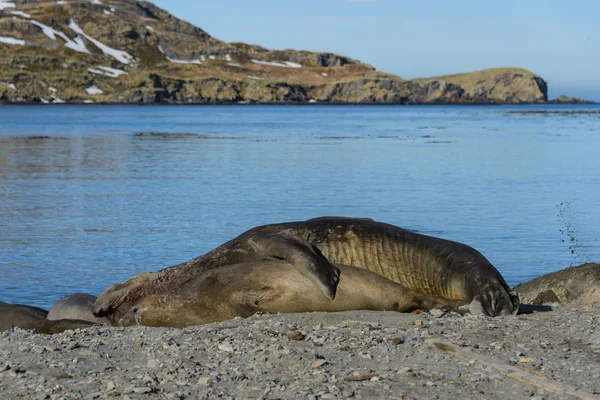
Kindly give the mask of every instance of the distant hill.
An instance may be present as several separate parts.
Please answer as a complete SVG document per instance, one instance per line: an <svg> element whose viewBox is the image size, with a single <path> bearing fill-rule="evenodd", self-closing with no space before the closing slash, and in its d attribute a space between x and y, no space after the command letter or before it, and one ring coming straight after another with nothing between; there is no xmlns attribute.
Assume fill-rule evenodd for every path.
<svg viewBox="0 0 600 400"><path fill-rule="evenodd" d="M212 37L205 31L173 16L149 2L129 0L0 0L0 103L189 103L212 104L235 103L294 103L433 104L506 103L539 103L547 101L547 84L541 77L520 68L493 69L466 74L410 80L377 71L369 65L343 55L295 50L270 50L256 45L223 42Z"/></svg>

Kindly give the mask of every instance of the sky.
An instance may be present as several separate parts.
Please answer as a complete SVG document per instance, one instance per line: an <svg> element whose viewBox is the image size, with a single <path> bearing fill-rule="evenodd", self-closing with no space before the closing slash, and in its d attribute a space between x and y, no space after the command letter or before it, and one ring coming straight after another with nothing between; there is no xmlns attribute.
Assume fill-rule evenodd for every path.
<svg viewBox="0 0 600 400"><path fill-rule="evenodd" d="M600 0L505 0L501 1L445 0L416 1L410 0L153 0L155 4L178 17L196 25L214 37L224 41L257 44L270 49L290 49L333 52L363 61L381 71L407 78L437 76L496 67L522 67L539 75L549 83L550 99L562 94L600 101Z"/></svg>

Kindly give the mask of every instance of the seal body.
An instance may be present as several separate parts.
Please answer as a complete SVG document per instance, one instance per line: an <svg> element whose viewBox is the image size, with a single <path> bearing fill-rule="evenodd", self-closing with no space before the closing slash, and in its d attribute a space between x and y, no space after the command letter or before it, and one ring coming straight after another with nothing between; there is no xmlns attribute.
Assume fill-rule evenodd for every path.
<svg viewBox="0 0 600 400"><path fill-rule="evenodd" d="M61 299L52 307L48 313L47 318L51 320L69 319L74 320L82 320L100 324L107 324L111 323L108 319L95 317L91 312L98 297L84 293L75 293L66 296Z"/></svg>
<svg viewBox="0 0 600 400"><path fill-rule="evenodd" d="M549 303L568 303L580 305L600 304L600 264L584 264L577 267L571 267L566 269L541 276L526 283L518 285L514 288L520 295L523 303L528 304L539 305Z"/></svg>
<svg viewBox="0 0 600 400"><path fill-rule="evenodd" d="M286 261L265 261L259 262L230 265L202 273L172 293L147 296L131 308L119 322L121 326L140 325L162 327L182 327L216 322L231 319L237 316L247 317L259 312L279 313L310 312L316 311L333 312L355 310L373 310L406 312L418 309L445 308L457 308L466 302L449 300L413 291L367 270L350 266L338 265L341 275L335 299L331 300L320 291L308 278Z"/></svg>
<svg viewBox="0 0 600 400"><path fill-rule="evenodd" d="M0 302L0 332L14 328L29 329L34 330L38 333L49 334L56 334L70 329L87 328L95 324L90 322L66 319L51 321L39 315L39 313L27 307Z"/></svg>
<svg viewBox="0 0 600 400"><path fill-rule="evenodd" d="M340 272L334 264L344 264L366 269L415 291L448 299L470 302L472 313L494 316L517 313L519 304L518 296L512 292L500 274L482 254L467 245L447 240L419 234L391 225L367 219L336 217L325 217L306 221L267 225L254 228L198 258L157 272L138 275L119 285L110 286L98 299L93 311L96 316L111 316L116 321L137 301L149 295L168 293L205 271L231 264L271 260L285 260L312 281L328 298L334 299Z"/></svg>

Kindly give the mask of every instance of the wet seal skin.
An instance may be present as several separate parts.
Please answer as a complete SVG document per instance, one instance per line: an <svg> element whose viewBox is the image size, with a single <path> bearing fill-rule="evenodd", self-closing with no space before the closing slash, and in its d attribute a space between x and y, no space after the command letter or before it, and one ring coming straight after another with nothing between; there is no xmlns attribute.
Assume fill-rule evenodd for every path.
<svg viewBox="0 0 600 400"><path fill-rule="evenodd" d="M324 217L304 221L267 225L253 228L202 256L184 263L155 272L135 276L123 283L109 287L97 300L93 312L96 316L106 316L117 322L136 302L147 296L173 293L184 284L206 271L228 265L269 260L285 260L306 277L329 299L334 300L339 279L339 270L334 264L350 265L368 270L414 291L447 299L468 302L472 313L493 316L517 314L520 302L518 295L510 289L501 275L481 253L465 244L415 233L396 226L367 219L338 217Z"/></svg>

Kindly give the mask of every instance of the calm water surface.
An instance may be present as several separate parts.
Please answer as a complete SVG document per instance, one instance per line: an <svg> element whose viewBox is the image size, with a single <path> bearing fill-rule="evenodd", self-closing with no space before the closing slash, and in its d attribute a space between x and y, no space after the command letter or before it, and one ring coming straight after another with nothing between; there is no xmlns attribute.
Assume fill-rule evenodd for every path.
<svg viewBox="0 0 600 400"><path fill-rule="evenodd" d="M82 291L98 295L110 284L120 282L137 273L157 270L198 256L255 225L332 215L369 217L423 233L460 241L476 247L501 271L511 285L549 272L588 261L600 261L600 114L509 114L509 110L565 110L559 106L495 107L70 107L10 107L0 107L0 300L49 307L65 294ZM600 110L598 106L580 106L577 110ZM138 135L157 131L164 135Z"/></svg>

